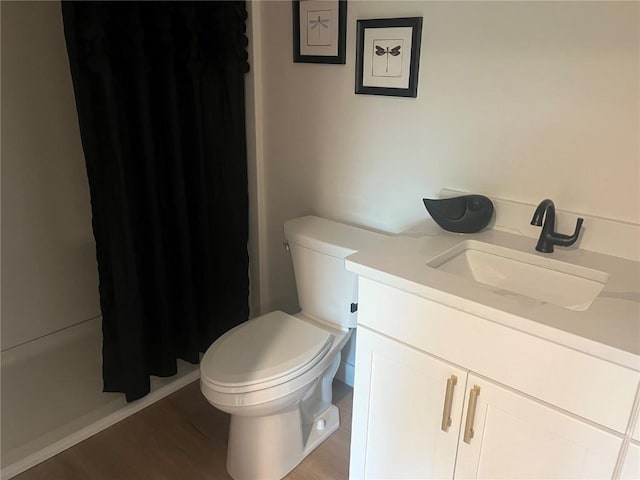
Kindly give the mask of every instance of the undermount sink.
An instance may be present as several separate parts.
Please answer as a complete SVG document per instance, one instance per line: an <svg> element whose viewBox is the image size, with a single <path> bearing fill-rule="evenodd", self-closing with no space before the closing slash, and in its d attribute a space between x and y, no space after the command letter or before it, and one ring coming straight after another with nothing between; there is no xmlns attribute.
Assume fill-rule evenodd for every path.
<svg viewBox="0 0 640 480"><path fill-rule="evenodd" d="M474 240L466 240L428 262L427 266L502 290L522 295L572 310L583 311L587 309L603 289L609 277L608 273L583 267Z"/></svg>

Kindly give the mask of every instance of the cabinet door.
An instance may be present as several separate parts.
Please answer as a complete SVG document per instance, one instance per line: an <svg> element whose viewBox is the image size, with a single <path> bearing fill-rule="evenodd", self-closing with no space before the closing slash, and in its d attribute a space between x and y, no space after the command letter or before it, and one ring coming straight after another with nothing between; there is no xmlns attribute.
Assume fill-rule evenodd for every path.
<svg viewBox="0 0 640 480"><path fill-rule="evenodd" d="M622 438L586 423L581 420L498 385L470 374L468 378L455 474L455 478L520 479L538 479L611 478L622 442ZM469 401L474 387L479 389L473 417L473 405ZM464 433L469 421L473 430L473 436L467 444Z"/></svg>
<svg viewBox="0 0 640 480"><path fill-rule="evenodd" d="M453 474L466 377L467 372L391 339L372 332L364 328L359 328L357 343L350 472L350 479L405 479L452 478ZM443 415L448 382L450 386L451 425L442 429Z"/></svg>

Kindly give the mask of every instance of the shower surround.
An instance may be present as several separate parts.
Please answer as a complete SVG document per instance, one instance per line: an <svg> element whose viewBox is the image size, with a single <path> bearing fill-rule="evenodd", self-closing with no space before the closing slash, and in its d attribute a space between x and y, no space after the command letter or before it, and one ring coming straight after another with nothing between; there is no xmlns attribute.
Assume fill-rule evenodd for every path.
<svg viewBox="0 0 640 480"><path fill-rule="evenodd" d="M8 479L24 471L112 425L197 379L199 375L198 367L178 359L178 375L165 378L151 377L151 393L138 401L127 403L121 393L102 393L102 345L101 316L5 350L1 354L1 389L2 393L1 416L1 479Z"/></svg>

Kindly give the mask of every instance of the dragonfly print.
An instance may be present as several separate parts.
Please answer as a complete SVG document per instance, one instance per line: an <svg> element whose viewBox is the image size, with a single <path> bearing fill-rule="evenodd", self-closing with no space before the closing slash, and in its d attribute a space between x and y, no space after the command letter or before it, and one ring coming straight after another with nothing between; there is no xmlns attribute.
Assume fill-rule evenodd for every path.
<svg viewBox="0 0 640 480"><path fill-rule="evenodd" d="M321 37L323 29L329 29L330 18L322 18L321 15L317 15L317 17L309 20L309 30L313 30L317 28L318 40Z"/></svg>
<svg viewBox="0 0 640 480"><path fill-rule="evenodd" d="M388 47L384 48L380 46L375 46L375 54L381 57L386 55L386 71L388 74L389 68L389 56L398 57L401 53L401 46L399 45L392 48Z"/></svg>

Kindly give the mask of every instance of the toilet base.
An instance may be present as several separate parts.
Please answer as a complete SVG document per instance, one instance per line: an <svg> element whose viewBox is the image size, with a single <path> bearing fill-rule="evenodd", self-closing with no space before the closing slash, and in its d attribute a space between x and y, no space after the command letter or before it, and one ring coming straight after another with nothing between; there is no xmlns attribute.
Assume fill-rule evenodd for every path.
<svg viewBox="0 0 640 480"><path fill-rule="evenodd" d="M236 480L276 480L282 478L300 463L303 459L329 436L339 428L339 409L332 404L321 413L315 416L311 423L303 423L300 409L296 406L290 410L269 416L253 417L232 415L230 425L227 458L227 471Z"/></svg>
<svg viewBox="0 0 640 480"><path fill-rule="evenodd" d="M303 425L306 440L303 458L305 457L325 440L329 436L337 430L340 424L339 415L339 409L335 405L331 405L323 414L319 416L313 424Z"/></svg>

